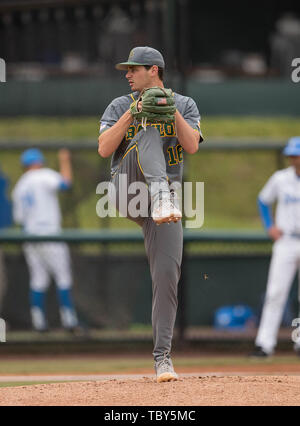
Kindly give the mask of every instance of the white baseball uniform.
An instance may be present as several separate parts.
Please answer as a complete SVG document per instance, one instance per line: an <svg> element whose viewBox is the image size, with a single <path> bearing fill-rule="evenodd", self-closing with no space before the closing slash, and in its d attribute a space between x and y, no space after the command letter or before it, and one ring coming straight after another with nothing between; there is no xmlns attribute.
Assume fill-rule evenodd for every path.
<svg viewBox="0 0 300 426"><path fill-rule="evenodd" d="M57 192L64 187L65 183L61 174L49 168L41 168L37 169L30 169L24 173L17 183L12 193L13 205L13 214L16 222L23 225L24 231L29 234L44 235L56 233L61 230L61 215ZM62 299L66 298L67 291L69 291L72 285L72 279L69 248L65 243L47 242L43 243L28 243L24 244L23 248L30 275L30 288L34 295L45 293L49 285L51 276L53 276ZM64 327L70 328L78 324L74 311L70 316L72 309L68 300L65 307L61 301L61 319ZM33 322L37 329L42 329L45 325L41 313L36 306L32 306L31 312Z"/></svg>
<svg viewBox="0 0 300 426"><path fill-rule="evenodd" d="M300 266L300 178L296 173L293 167L288 168L275 172L268 181L259 194L259 200L265 204L270 205L277 201L275 220L275 224L283 233L282 237L274 243L268 277L266 296L263 309L262 316L255 344L261 347L266 353L271 354L276 346L278 331L282 320L283 312L294 277Z"/></svg>

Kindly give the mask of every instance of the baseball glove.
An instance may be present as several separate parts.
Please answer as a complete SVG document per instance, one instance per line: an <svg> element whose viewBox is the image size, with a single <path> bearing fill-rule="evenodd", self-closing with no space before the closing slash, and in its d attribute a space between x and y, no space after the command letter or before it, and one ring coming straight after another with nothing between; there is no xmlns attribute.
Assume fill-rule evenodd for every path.
<svg viewBox="0 0 300 426"><path fill-rule="evenodd" d="M130 109L132 116L136 119L142 122L143 127L145 127L147 122L153 123L160 122L170 123L175 121L175 116L176 108L174 100L174 95L171 89L167 89L159 87L151 87L153 88L144 89L140 94L139 98L131 104ZM141 101L142 105L140 112L138 109L138 103Z"/></svg>

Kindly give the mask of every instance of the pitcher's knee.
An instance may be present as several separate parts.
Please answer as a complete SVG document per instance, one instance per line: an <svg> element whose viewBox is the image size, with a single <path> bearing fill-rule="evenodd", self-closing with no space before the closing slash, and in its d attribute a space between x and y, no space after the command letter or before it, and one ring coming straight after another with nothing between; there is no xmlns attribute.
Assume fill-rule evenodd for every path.
<svg viewBox="0 0 300 426"><path fill-rule="evenodd" d="M177 287L180 277L180 268L176 265L178 264L169 265L165 265L165 267L162 263L162 266L156 270L157 271L153 274L153 278L154 282L162 282L164 283L166 287L170 287L174 289L174 291L177 291Z"/></svg>

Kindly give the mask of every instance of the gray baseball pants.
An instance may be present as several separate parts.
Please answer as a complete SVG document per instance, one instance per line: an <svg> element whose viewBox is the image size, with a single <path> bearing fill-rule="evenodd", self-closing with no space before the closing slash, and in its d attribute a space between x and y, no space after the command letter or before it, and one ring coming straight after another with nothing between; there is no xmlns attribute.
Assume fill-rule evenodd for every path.
<svg viewBox="0 0 300 426"><path fill-rule="evenodd" d="M153 354L155 361L161 359L166 353L170 353L178 303L177 294L182 257L183 234L181 221L175 223L156 225L150 214L150 193L148 200L149 209L147 217L132 217L126 212L126 216L137 223L142 227L146 252L149 262L152 281L152 322L154 347ZM133 182L145 182L150 188L151 182L160 182L164 186L168 187L166 168L166 163L163 151L161 138L157 129L150 126L145 130L139 131L129 145L117 170L112 179L116 189L117 208L122 214L122 207L119 202L119 187L120 175L127 174L127 187ZM127 203L135 196L128 194Z"/></svg>

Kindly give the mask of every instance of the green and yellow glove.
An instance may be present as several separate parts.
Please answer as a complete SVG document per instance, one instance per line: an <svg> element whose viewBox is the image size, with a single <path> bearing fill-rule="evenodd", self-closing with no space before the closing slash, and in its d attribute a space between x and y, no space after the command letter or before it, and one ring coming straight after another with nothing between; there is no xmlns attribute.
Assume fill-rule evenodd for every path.
<svg viewBox="0 0 300 426"><path fill-rule="evenodd" d="M170 123L175 121L175 116L176 108L174 100L174 95L171 89L167 89L159 87L151 87L153 88L144 89L140 94L139 98L131 104L130 111L133 117L146 125L147 122L153 123L160 122ZM138 111L137 107L140 101L142 105L141 111Z"/></svg>

